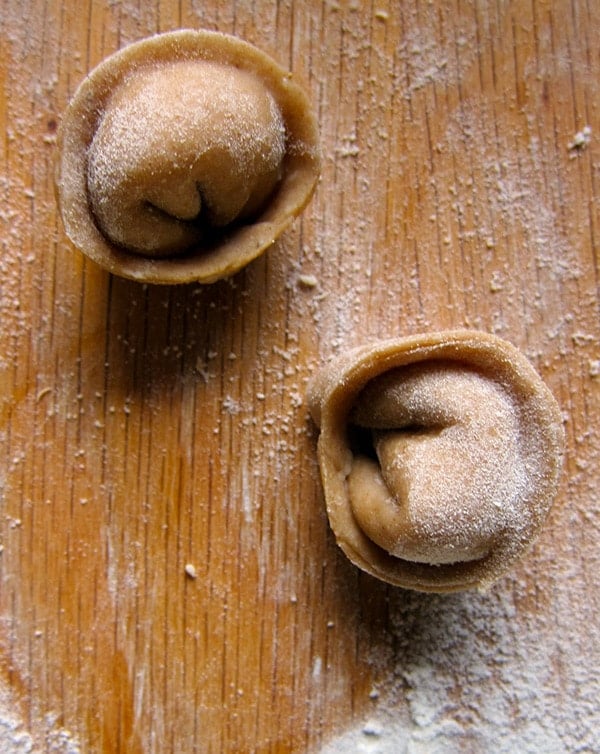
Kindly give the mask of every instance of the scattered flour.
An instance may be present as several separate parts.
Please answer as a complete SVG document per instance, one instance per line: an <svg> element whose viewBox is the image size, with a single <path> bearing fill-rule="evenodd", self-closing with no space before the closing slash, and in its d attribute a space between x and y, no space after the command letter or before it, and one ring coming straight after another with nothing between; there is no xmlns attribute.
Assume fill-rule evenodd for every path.
<svg viewBox="0 0 600 754"><path fill-rule="evenodd" d="M12 709L6 708L3 702L0 706L0 750L5 754L29 754L34 751L33 741L30 735L24 728L23 723L13 716Z"/></svg>
<svg viewBox="0 0 600 754"><path fill-rule="evenodd" d="M595 672L594 651L598 656L598 628L590 627L591 635L582 641L574 626L557 635L549 655L547 638L554 608L560 612L573 610L572 599L564 585L554 605L550 604L547 616L517 615L514 592L506 587L483 595L430 596L407 593L393 596L387 677L366 721L328 743L320 754L339 754L349 752L379 754L457 754L487 752L498 754L564 754L571 752L597 752L597 732L600 728L600 683Z"/></svg>
<svg viewBox="0 0 600 754"><path fill-rule="evenodd" d="M80 746L71 732L63 728L58 724L56 715L48 714L36 727L36 731L29 731L19 714L12 694L5 681L0 679L0 754L81 754Z"/></svg>
<svg viewBox="0 0 600 754"><path fill-rule="evenodd" d="M434 754L438 753L550 754L598 752L600 639L596 622L600 604L581 605L571 583L596 578L598 561L581 564L580 554L560 566L561 581L526 587L512 580L487 595L436 597L400 592L390 593L390 615L386 651L371 658L378 679L366 702L367 713L359 724L328 743L321 753ZM514 234L527 238L526 281L532 284L532 298L524 319L558 296L560 285L575 287L584 281L574 252L587 229L567 219L555 169L539 155L551 153L532 136L528 153L516 147L503 114L465 105L449 121L434 150L469 154L477 170L479 201L469 187L470 175L461 176L453 191L445 192L455 176L438 174L438 185L422 183L420 201L432 223L450 225L456 243L475 241L498 301L496 327L518 333L523 312L516 297L513 269L497 269L494 255L504 256ZM315 349L321 358L364 339L365 332L379 327L378 336L422 325L425 310L436 327L447 313L429 306L427 269L418 270L417 261L436 262L435 236L427 231L418 240L418 257L409 255L411 238L393 235L386 245L398 244L404 256L388 283L391 306L374 303L370 325L364 321L375 279L370 281L370 243L376 256L383 240L352 214L356 204L342 207L346 221L341 229L330 208L336 200L323 190L311 207L316 236L306 240L309 275L290 291L292 330L299 322L316 324ZM31 263L56 256L50 235L35 257L23 258L20 253L33 199L40 225L54 206L46 197L47 164L36 163L31 184L0 167L0 210L2 293L0 308L7 332L23 333L30 323L21 292L36 266L40 276L49 268ZM475 57L474 25L467 24L456 50L450 43L440 47L433 32L417 29L417 19L407 18L409 28L403 38L392 74L403 99L426 95L434 85L452 85ZM51 716L28 731L8 690L0 684L0 751L4 754L38 753L80 754L77 740ZM267 460L257 448L249 459L278 479L283 490L305 444L297 444L291 434L300 423L293 392L276 412L269 400L259 420L270 440ZM366 201L360 215L368 216L381 195L367 167L377 154L368 148L364 122L341 124L338 138L331 140L333 104L323 99L324 132L337 147L346 171L356 171L357 201ZM598 494L593 477L582 468L580 480L570 477L568 500L580 503L559 533L576 547L588 536L587 553L598 533ZM256 514L250 504L263 491L253 475L246 480L240 472L233 480L229 501L242 504L247 522ZM33 153L38 131L29 131L27 121L13 117L7 139L12 155L24 145L26 159ZM109 6L143 28L155 20L150 6L110 1ZM572 353L571 331L584 324L565 320L563 328L547 320L557 334L546 345L547 351ZM224 420L253 421L248 404L237 394L223 397ZM48 78L41 90L31 92L38 122L46 117L46 101L55 102L55 78ZM286 388L294 376L284 373L296 360L267 374L257 387L263 402L272 384ZM208 386L221 373L212 353L197 360L197 376ZM597 467L598 455L591 454L592 432L576 438L576 451ZM590 379L597 385L600 362L596 353L583 355ZM316 682L327 676L327 662L318 655L308 669ZM482 120L498 120L497 142L487 144ZM274 565L267 545L261 549L260 573L269 573ZM541 601L530 613L517 603L526 591ZM39 49L56 49L57 41L32 38L29 43ZM585 133L574 136L572 154L578 156L587 142ZM469 224L461 221L475 207L491 209ZM545 180L555 193L552 203L539 204L548 193L541 167L549 170ZM10 15L15 28L27 22L21 7ZM205 4L191 1L199 21L207 22ZM389 225L401 225L403 205L397 204ZM18 352L13 347L1 357L9 368ZM518 275L523 249L510 250ZM120 582L115 568L108 575L114 594ZM21 30L11 33L18 48L28 36ZM280 592L290 600L290 586L283 573ZM280 510L277 519L281 527L293 524ZM367 88L361 100L366 112L370 105ZM37 730L45 731L45 745L40 748ZM398 137L391 122L387 142ZM408 168L402 178L409 186L413 177ZM392 300L403 284L409 286L397 300ZM548 573L559 573L547 556ZM56 20L46 26L58 34ZM587 572L575 573L577 562ZM10 71L13 86L18 77ZM50 148L50 134L43 141Z"/></svg>

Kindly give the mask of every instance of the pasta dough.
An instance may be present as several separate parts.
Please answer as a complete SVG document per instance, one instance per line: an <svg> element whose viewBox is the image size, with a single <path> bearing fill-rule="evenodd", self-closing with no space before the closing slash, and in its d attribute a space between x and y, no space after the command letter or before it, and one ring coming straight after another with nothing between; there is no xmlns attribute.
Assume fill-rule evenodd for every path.
<svg viewBox="0 0 600 754"><path fill-rule="evenodd" d="M114 273L151 282L212 281L235 272L267 248L310 200L320 170L316 122L304 93L276 63L254 47L231 36L205 31L179 31L153 37L125 48L99 65L80 87L67 110L60 129L57 174L58 199L67 234L82 251Z"/></svg>
<svg viewBox="0 0 600 754"><path fill-rule="evenodd" d="M494 336L474 331L452 331L381 342L353 351L333 361L319 373L309 388L309 405L320 430L318 453L329 518L339 545L356 565L386 581L416 590L444 592L489 585L526 551L545 519L557 490L564 438L560 413L556 402L524 356L510 344Z"/></svg>
<svg viewBox="0 0 600 754"><path fill-rule="evenodd" d="M216 64L181 61L140 72L124 81L111 98L91 142L88 159L88 191L91 208L101 231L118 246L151 256L168 256L200 243L210 230L254 215L263 205L278 183L285 149L285 127L273 98L260 82L247 73ZM165 120L155 118L158 110L169 114Z"/></svg>

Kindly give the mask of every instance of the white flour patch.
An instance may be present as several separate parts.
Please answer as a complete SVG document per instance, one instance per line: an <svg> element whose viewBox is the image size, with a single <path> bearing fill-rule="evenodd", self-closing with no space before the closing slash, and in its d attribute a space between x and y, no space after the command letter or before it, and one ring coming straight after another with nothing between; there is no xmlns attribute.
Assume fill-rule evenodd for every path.
<svg viewBox="0 0 600 754"><path fill-rule="evenodd" d="M403 64L402 68L403 78L397 82L398 89L404 90L404 97L409 100L413 93L433 84L444 85L448 82L456 80L460 71L466 69L476 58L476 31L474 23L471 19L461 19L463 23L460 35L455 39L449 38L444 45L440 45L440 41L435 29L425 25L419 25L418 19L409 17L407 28L396 53Z"/></svg>
<svg viewBox="0 0 600 754"><path fill-rule="evenodd" d="M57 725L57 715L53 714L46 715L45 719L37 724L35 733L28 730L18 711L11 691L6 685L4 681L0 680L0 753L5 754L81 754L80 746L71 732Z"/></svg>
<svg viewBox="0 0 600 754"><path fill-rule="evenodd" d="M0 750L5 754L28 754L34 751L33 742L31 736L25 729L22 722L15 717L12 710L4 704L4 699L0 705Z"/></svg>
<svg viewBox="0 0 600 754"><path fill-rule="evenodd" d="M556 593L551 587L542 598L550 602L538 615L518 614L514 596L524 585L516 584L513 592L508 587L485 595L430 596L406 593L392 595L389 669L383 673L382 691L365 721L324 746L320 754L336 754L349 751L382 754L441 754L492 751L496 754L529 754L597 751L597 732L600 728L600 686L595 669L598 665L599 630L591 625L587 636L570 624L571 615L581 615L581 609L572 604L575 599L566 586ZM551 625L557 624L554 645L547 643Z"/></svg>

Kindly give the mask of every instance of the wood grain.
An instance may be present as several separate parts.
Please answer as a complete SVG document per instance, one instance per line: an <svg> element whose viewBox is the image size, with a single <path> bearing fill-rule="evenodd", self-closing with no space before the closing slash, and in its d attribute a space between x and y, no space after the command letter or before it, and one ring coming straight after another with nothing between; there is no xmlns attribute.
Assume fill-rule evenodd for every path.
<svg viewBox="0 0 600 754"><path fill-rule="evenodd" d="M58 0L1 0L0 35L0 406L0 742L8 752L304 752L372 745L383 751L598 751L599 587L599 263L600 5L594 0L369 3L159 0L153 3ZM327 356L372 338L460 326L491 330L525 350L563 407L569 445L561 493L542 537L524 563L488 594L438 598L401 592L357 572L339 552L328 529L315 458L315 433L304 403L306 380ZM302 218L267 254L230 280L209 286L151 287L110 277L71 247L57 217L53 184L54 139L61 112L87 71L122 46L152 33L198 26L238 34L287 65L309 93L319 114L324 162L319 190ZM590 126L590 142L573 147L574 134ZM316 286L302 284L302 275L314 275Z"/></svg>

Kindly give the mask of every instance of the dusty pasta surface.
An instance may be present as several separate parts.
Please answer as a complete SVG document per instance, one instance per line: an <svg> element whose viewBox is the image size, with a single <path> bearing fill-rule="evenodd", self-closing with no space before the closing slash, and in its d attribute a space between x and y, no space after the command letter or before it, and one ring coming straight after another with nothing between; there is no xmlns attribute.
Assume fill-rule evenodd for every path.
<svg viewBox="0 0 600 754"><path fill-rule="evenodd" d="M497 337L475 331L453 331L380 342L351 352L324 367L309 388L309 404L320 431L318 453L328 513L338 543L354 563L383 580L409 588L427 591L446 591L487 586L506 571L524 553L537 534L549 510L557 489L564 441L560 411L552 395L519 350Z"/></svg>
<svg viewBox="0 0 600 754"><path fill-rule="evenodd" d="M209 282L234 273L265 250L303 209L312 195L319 172L317 124L305 94L271 58L242 40L214 32L187 30L158 35L129 46L102 62L79 87L63 118L58 138L57 193L66 232L75 245L97 262L116 274L152 282Z"/></svg>

